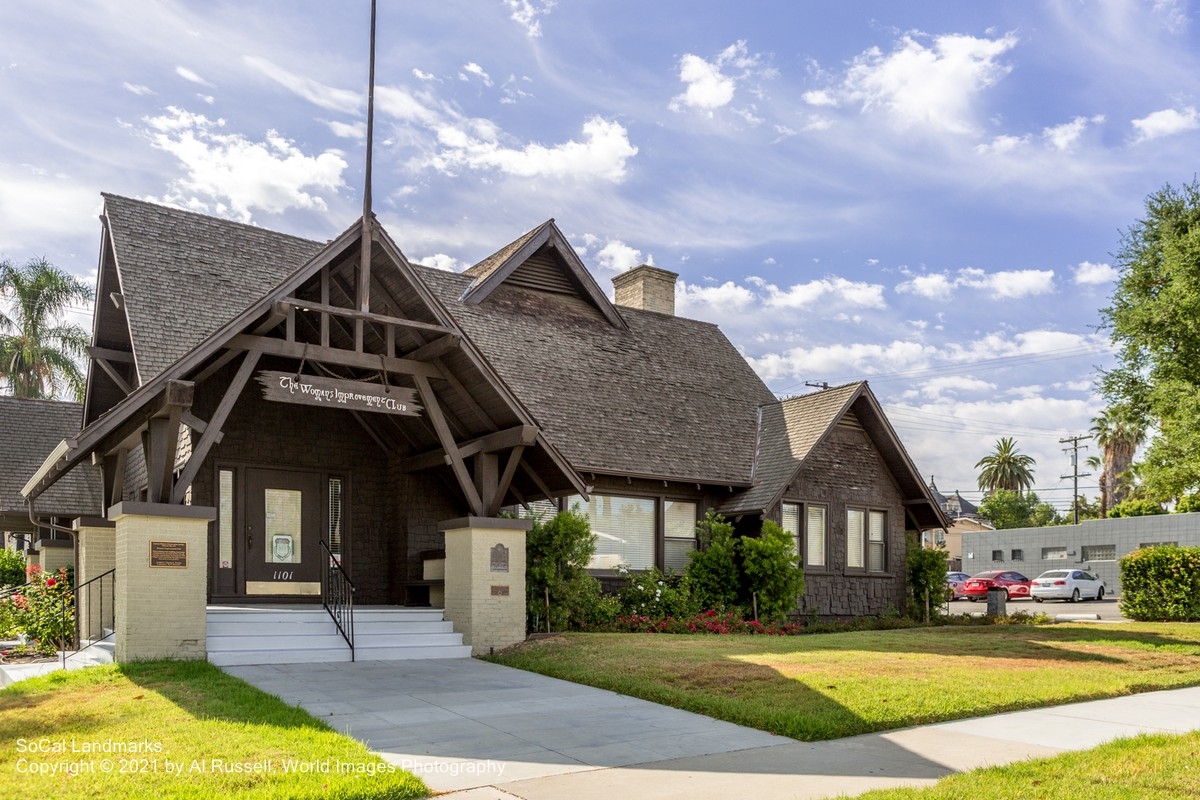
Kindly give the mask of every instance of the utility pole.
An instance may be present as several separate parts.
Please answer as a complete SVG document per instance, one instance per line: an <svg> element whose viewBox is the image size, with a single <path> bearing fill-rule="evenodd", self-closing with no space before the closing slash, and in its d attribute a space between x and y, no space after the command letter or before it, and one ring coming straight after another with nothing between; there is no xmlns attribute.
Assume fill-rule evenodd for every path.
<svg viewBox="0 0 1200 800"><path fill-rule="evenodd" d="M827 390L830 388L830 383L823 381L805 381L805 386Z"/></svg>
<svg viewBox="0 0 1200 800"><path fill-rule="evenodd" d="M1060 439L1060 443L1070 443L1071 447L1062 449L1065 454L1069 452L1073 471L1072 475L1063 475L1059 477L1065 479L1069 477L1073 478L1073 496L1072 500L1073 514L1073 523L1079 525L1079 478L1091 475L1091 473L1079 473L1078 452L1080 448L1079 442L1093 437L1085 435L1076 436L1070 436ZM1082 445L1083 449L1087 449L1088 445Z"/></svg>

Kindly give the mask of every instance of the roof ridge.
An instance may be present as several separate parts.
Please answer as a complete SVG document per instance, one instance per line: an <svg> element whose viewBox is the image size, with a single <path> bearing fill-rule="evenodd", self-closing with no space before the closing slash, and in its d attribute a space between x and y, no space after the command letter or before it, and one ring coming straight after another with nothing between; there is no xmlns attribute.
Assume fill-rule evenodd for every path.
<svg viewBox="0 0 1200 800"><path fill-rule="evenodd" d="M102 191L101 195L106 201L113 200L138 204L144 206L211 221L277 237L284 237L301 242L323 246L333 239L322 241L292 234L257 225L199 212L173 205L145 200Z"/></svg>

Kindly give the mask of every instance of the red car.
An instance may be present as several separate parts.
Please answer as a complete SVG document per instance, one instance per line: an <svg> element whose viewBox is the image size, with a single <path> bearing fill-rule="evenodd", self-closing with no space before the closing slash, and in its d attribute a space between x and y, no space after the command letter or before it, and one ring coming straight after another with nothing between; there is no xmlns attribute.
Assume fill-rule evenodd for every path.
<svg viewBox="0 0 1200 800"><path fill-rule="evenodd" d="M1005 587L1008 599L1030 598L1032 581L1021 573L1013 571L986 571L978 574L966 581L962 588L964 596L969 600L974 602L980 599L986 599L988 589L994 586Z"/></svg>

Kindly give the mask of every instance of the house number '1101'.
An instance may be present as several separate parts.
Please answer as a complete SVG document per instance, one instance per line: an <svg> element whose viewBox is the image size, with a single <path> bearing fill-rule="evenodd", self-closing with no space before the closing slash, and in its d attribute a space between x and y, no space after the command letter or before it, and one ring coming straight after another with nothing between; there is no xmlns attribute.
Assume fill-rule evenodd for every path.
<svg viewBox="0 0 1200 800"><path fill-rule="evenodd" d="M289 581L293 579L294 573L293 571L273 571L273 580L282 580Z"/></svg>

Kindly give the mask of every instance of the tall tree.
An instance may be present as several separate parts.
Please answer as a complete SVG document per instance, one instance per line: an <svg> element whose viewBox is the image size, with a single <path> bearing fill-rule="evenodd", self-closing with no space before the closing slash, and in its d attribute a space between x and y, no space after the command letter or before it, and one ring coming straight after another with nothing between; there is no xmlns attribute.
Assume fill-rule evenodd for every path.
<svg viewBox="0 0 1200 800"><path fill-rule="evenodd" d="M1102 388L1111 405L1125 406L1138 417L1153 423L1157 431L1146 451L1140 472L1146 496L1159 502L1182 497L1200 489L1200 326L1196 322L1200 317L1200 181L1195 179L1177 190L1169 185L1146 198L1145 215L1125 232L1114 261L1121 273L1109 306L1101 311L1103 325L1118 348L1118 367L1103 374Z"/></svg>
<svg viewBox="0 0 1200 800"><path fill-rule="evenodd" d="M1015 440L1010 437L1003 437L996 442L995 451L981 459L974 467L981 470L978 480L979 488L989 492L1001 489L1021 493L1032 487L1034 460L1031 456L1017 452Z"/></svg>
<svg viewBox="0 0 1200 800"><path fill-rule="evenodd" d="M1089 456L1086 460L1086 466L1090 469L1095 470L1098 475L1099 492L1098 509L1098 518L1106 518L1107 510L1110 506L1107 480L1104 469L1104 460L1099 456Z"/></svg>
<svg viewBox="0 0 1200 800"><path fill-rule="evenodd" d="M1129 405L1116 405L1110 407L1092 420L1091 432L1102 452L1102 464L1101 489L1108 496L1102 500L1102 507L1106 510L1122 502L1128 494L1129 474L1136 450L1145 440L1146 425L1143 419L1134 413Z"/></svg>
<svg viewBox="0 0 1200 800"><path fill-rule="evenodd" d="M0 312L0 381L14 396L30 398L56 398L68 392L80 400L84 390L84 377L75 359L83 355L91 337L81 326L63 323L63 318L70 304L91 302L94 294L90 286L48 262L45 258L30 260L20 267L0 260L0 296L9 306L9 315Z"/></svg>

